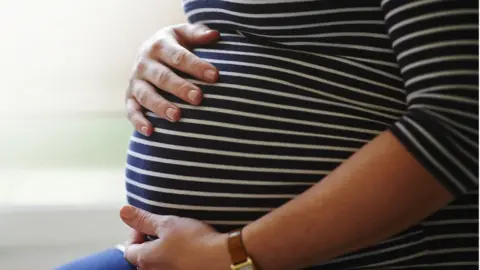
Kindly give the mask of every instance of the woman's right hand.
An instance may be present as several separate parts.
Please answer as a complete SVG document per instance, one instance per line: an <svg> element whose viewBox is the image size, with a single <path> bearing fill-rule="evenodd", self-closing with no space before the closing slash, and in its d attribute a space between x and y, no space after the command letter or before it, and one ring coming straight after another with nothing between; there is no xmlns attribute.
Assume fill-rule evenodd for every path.
<svg viewBox="0 0 480 270"><path fill-rule="evenodd" d="M187 24L182 24L164 28L160 30L152 37L143 44L140 48L126 95L126 106L128 119L134 126L136 130L147 136L152 133L152 125L143 114L143 108L148 109L160 117L173 122L180 120L180 108L174 104L168 101L156 92L158 88L172 94L193 105L197 105L201 102L203 95L199 87L175 74L172 69L178 70L193 76L198 79L212 83L218 81L218 70L211 64L190 53L189 48L216 42L219 37L219 33L203 25Z"/></svg>

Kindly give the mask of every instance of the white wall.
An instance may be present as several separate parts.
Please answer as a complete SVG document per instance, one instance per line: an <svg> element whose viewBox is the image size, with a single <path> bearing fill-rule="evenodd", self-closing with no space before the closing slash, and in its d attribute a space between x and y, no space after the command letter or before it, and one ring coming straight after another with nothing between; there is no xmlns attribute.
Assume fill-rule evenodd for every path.
<svg viewBox="0 0 480 270"><path fill-rule="evenodd" d="M75 111L123 111L123 92L126 86L135 52L140 43L162 26L183 21L181 5L180 0L6 0L0 0L0 115L5 116L6 111L12 114L18 114L20 109L36 113L63 110L70 112Z"/></svg>
<svg viewBox="0 0 480 270"><path fill-rule="evenodd" d="M0 269L36 270L49 269L61 263L97 250L110 247L125 240L127 230L118 217L118 209L125 199L123 177L124 148L130 131L123 113L123 96L129 77L134 56L139 45L159 28L183 21L180 0L0 0ZM119 114L112 119L99 117L103 112Z"/></svg>

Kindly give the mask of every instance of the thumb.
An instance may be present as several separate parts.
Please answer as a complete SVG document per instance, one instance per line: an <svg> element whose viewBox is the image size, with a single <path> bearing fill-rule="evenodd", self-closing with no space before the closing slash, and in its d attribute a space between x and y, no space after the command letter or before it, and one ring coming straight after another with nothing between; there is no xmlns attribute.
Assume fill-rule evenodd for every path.
<svg viewBox="0 0 480 270"><path fill-rule="evenodd" d="M203 25L184 24L174 28L175 33L177 34L180 39L179 41L184 44L188 46L203 45L210 44L215 42L219 39L220 35L218 31L213 30Z"/></svg>
<svg viewBox="0 0 480 270"><path fill-rule="evenodd" d="M120 213L121 219L129 226L133 229L144 234L151 235L157 235L155 217L152 213L139 209L129 205L121 207Z"/></svg>

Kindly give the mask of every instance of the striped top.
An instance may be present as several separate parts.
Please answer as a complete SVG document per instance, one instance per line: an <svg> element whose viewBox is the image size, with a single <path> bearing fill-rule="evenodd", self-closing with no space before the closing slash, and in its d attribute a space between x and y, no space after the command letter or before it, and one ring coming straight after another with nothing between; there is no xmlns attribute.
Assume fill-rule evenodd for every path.
<svg viewBox="0 0 480 270"><path fill-rule="evenodd" d="M129 203L154 213L189 217L205 221L223 232L245 225L283 204L316 183L378 134L389 129L417 160L457 197L453 203L416 225L386 241L352 254L348 254L311 269L404 269L411 268L460 269L471 268L478 265L478 1L398 0L183 0L185 13L191 23L202 23L221 32L221 40L216 44L194 49L195 54L217 66L220 71L219 83L209 84L189 78L206 93L201 106L191 106L168 94L162 94L182 107L182 119L177 124L162 120L151 113L146 113L155 128L152 136L148 137L136 132L132 136L128 152L126 183Z"/></svg>

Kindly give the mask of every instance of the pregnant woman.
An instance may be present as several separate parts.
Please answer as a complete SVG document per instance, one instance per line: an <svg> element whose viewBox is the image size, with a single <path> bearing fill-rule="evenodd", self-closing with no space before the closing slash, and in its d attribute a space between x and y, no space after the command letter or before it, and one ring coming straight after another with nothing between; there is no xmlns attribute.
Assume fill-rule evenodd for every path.
<svg viewBox="0 0 480 270"><path fill-rule="evenodd" d="M129 206L122 209L122 219L136 230L131 245L127 246L124 259L121 250L111 250L76 261L61 269L206 269L276 269L475 269L478 264L477 184L478 178L478 3L474 1L325 0L184 0L183 5L190 24L164 28L147 43L141 53L127 97L129 118L137 129L129 145L126 177Z"/></svg>

